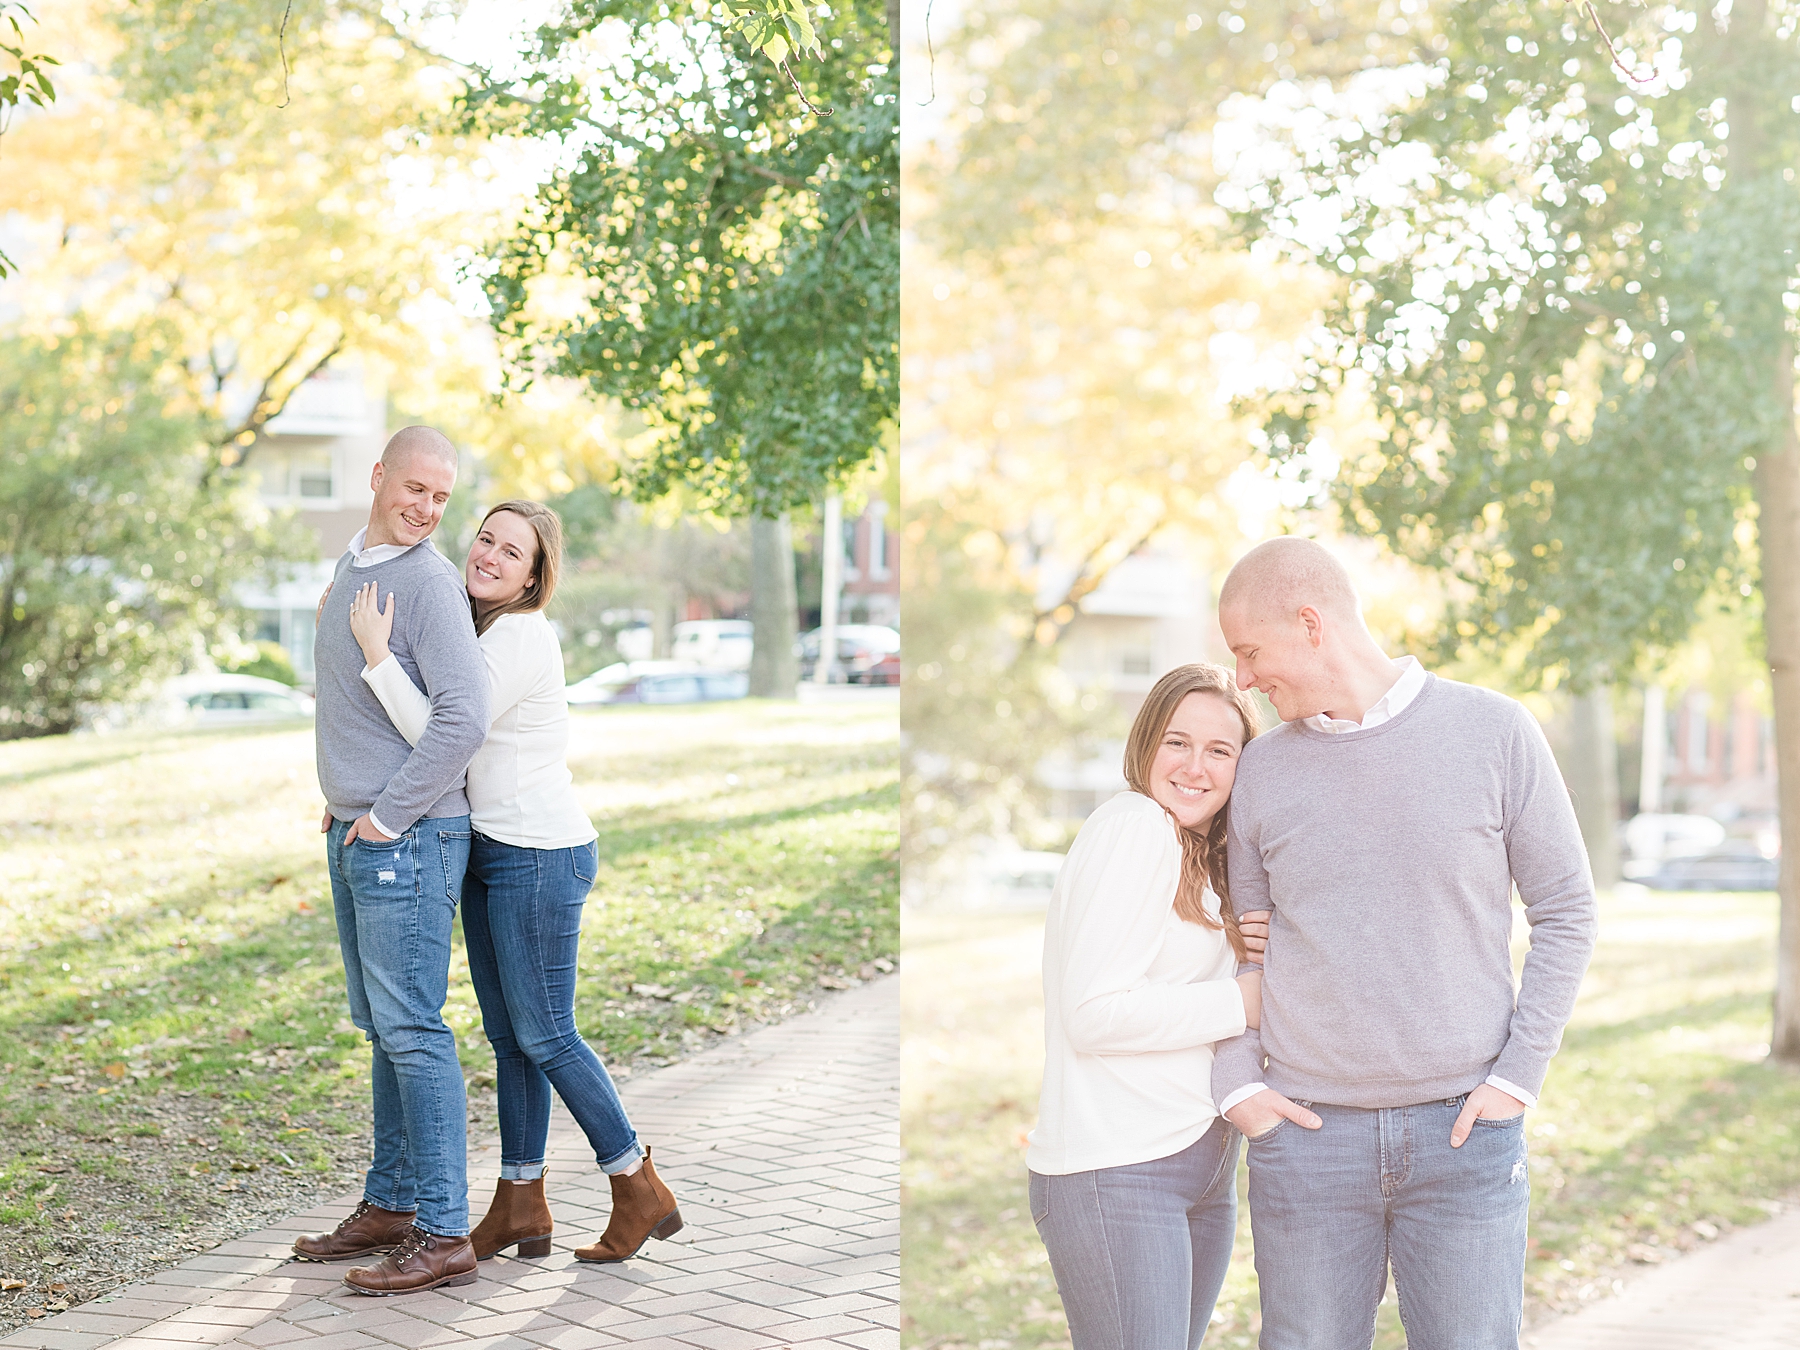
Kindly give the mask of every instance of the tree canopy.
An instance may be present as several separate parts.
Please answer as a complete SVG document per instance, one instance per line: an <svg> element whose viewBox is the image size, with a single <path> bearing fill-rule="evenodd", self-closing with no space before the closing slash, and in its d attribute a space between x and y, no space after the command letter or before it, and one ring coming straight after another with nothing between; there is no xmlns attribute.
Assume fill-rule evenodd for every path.
<svg viewBox="0 0 1800 1350"><path fill-rule="evenodd" d="M1239 128L1219 198L1235 209L1241 232L1337 270L1345 278L1268 427L1277 459L1307 446L1316 418L1348 397L1371 408L1378 435L1354 448L1336 487L1349 524L1468 583L1445 631L1445 646L1521 647L1527 672L1582 682L1682 641L1707 596L1750 597L1757 572L1753 473L1759 458L1776 452L1794 411L1776 376L1796 295L1800 208L1792 166L1799 146L1787 100L1800 89L1797 49L1758 5L1738 6L1727 19L1679 8L1645 11L1610 43L1573 9L1498 0L1431 10L1440 56L1385 86L1289 88Z"/></svg>
<svg viewBox="0 0 1800 1350"><path fill-rule="evenodd" d="M515 386L547 374L572 377L639 412L657 434L622 466L623 482L643 500L684 488L705 508L771 516L816 498L823 483L842 479L872 456L896 410L898 347L897 77L885 10L861 0L811 11L820 59L780 65L760 57L731 8L704 3L648 4L633 0L579 0L559 23L542 27L520 73L490 72L464 99L469 125L492 133L556 138L567 155L483 275Z"/></svg>

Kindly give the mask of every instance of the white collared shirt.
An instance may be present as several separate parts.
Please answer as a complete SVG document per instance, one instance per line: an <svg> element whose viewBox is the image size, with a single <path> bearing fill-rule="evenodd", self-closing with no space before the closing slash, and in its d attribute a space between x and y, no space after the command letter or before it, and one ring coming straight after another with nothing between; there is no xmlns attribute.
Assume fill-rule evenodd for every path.
<svg viewBox="0 0 1800 1350"><path fill-rule="evenodd" d="M367 530L365 525L348 543L345 550L352 555L351 568L367 568L400 556L419 545L380 544L364 547ZM388 830L375 816L371 808L369 820L376 830L388 837L395 837L395 832Z"/></svg>
<svg viewBox="0 0 1800 1350"><path fill-rule="evenodd" d="M366 568L398 557L419 545L380 544L364 547L367 530L366 526L350 540L345 550L352 555L352 568Z"/></svg>
<svg viewBox="0 0 1800 1350"><path fill-rule="evenodd" d="M1312 729L1331 734L1351 734L1372 729L1393 719L1413 701L1425 685L1427 673L1416 657L1408 655L1399 659L1400 675L1384 694L1367 710L1360 721L1334 718L1325 712L1303 720ZM1512 1083L1491 1074L1485 1081L1530 1107L1537 1106L1537 1096ZM1240 1088L1227 1096L1217 1109L1221 1115L1267 1086L1261 1081Z"/></svg>
<svg viewBox="0 0 1800 1350"><path fill-rule="evenodd" d="M1371 729L1392 719L1411 703L1424 686L1427 673L1416 657L1408 655L1399 659L1400 675L1384 694L1366 711L1360 722L1330 717L1329 713L1321 713L1305 719L1305 724L1322 732L1342 734Z"/></svg>

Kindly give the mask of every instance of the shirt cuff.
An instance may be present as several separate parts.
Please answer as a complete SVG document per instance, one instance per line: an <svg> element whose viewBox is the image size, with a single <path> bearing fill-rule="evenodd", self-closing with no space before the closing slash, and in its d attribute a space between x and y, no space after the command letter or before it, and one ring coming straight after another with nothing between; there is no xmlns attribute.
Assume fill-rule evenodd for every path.
<svg viewBox="0 0 1800 1350"><path fill-rule="evenodd" d="M1218 1115L1223 1116L1238 1104L1266 1088L1266 1084L1259 1081L1240 1087L1227 1096L1223 1102L1218 1105Z"/></svg>
<svg viewBox="0 0 1800 1350"><path fill-rule="evenodd" d="M366 664L362 672L362 678L366 681L370 681L373 672L393 659L391 651L381 661L371 665Z"/></svg>
<svg viewBox="0 0 1800 1350"><path fill-rule="evenodd" d="M391 839L397 838L400 832L390 830L378 820L372 809L367 813L370 824L378 831ZM1512 1089L1502 1089L1510 1091Z"/></svg>
<svg viewBox="0 0 1800 1350"><path fill-rule="evenodd" d="M1490 1074L1486 1082L1522 1102L1529 1108L1537 1108L1538 1102L1536 1095L1496 1075Z"/></svg>

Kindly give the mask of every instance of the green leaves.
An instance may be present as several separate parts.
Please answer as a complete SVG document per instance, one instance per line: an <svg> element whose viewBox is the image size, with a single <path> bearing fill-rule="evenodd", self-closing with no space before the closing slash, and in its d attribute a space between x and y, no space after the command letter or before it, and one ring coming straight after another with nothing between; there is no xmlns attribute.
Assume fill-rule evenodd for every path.
<svg viewBox="0 0 1800 1350"><path fill-rule="evenodd" d="M167 373L167 333L150 326L138 334L82 331L58 340L14 338L0 344L0 592L10 602L0 614L0 739L70 730L86 705L133 698L148 682L175 669L238 613L232 591L242 580L263 575L284 552L303 547L279 525L266 524L248 489L204 484L207 423L183 408Z"/></svg>
<svg viewBox="0 0 1800 1350"><path fill-rule="evenodd" d="M577 6L562 27L541 29L529 79L513 84L480 83L462 102L469 125L558 138L580 147L580 158L554 176L481 272L516 389L545 374L574 377L641 414L648 427L622 465L622 483L641 501L683 490L701 509L771 515L806 503L869 459L896 414L898 354L898 83L884 10L865 0L810 17L797 2L733 10L632 2ZM616 68L571 75L565 59L602 21L620 25L626 59ZM829 53L801 91L785 61L796 49ZM533 298L557 294L583 297L553 310ZM771 55L779 39L779 70L749 56Z"/></svg>
<svg viewBox="0 0 1800 1350"><path fill-rule="evenodd" d="M736 28L754 49L766 55L779 67L784 67L790 51L810 54L822 60L824 53L803 0L767 0L767 4L732 3L728 6L734 17Z"/></svg>
<svg viewBox="0 0 1800 1350"><path fill-rule="evenodd" d="M1800 151L1787 101L1800 84L1800 52L1791 38L1702 17L1683 47L1659 17L1613 37L1657 78L1627 82L1587 25L1557 21L1545 7L1497 1L1435 11L1434 50L1407 96L1352 118L1318 94L1321 134L1306 135L1303 117L1273 131L1282 170L1257 173L1254 151L1221 193L1242 235L1336 269L1345 279L1293 387L1272 401L1265 424L1274 458L1299 453L1328 409L1365 402L1381 431L1335 486L1348 524L1465 583L1442 634L1445 656L1469 648L1517 659L1523 680L1598 678L1684 640L1704 599L1750 595L1757 570L1750 461L1770 450L1793 414L1775 397L1800 257L1800 196L1785 170ZM1391 184L1402 164L1411 167L1404 191L1345 190L1350 183Z"/></svg>
<svg viewBox="0 0 1800 1350"><path fill-rule="evenodd" d="M7 1L0 4L0 20L11 29L13 42L0 40L0 52L11 58L17 67L16 71L0 75L0 134L4 133L10 111L23 102L46 107L55 100L56 94L47 69L60 64L56 58L42 54L30 54L24 44L24 33L19 17L36 22L25 4ZM17 270L4 251L0 251L0 280Z"/></svg>

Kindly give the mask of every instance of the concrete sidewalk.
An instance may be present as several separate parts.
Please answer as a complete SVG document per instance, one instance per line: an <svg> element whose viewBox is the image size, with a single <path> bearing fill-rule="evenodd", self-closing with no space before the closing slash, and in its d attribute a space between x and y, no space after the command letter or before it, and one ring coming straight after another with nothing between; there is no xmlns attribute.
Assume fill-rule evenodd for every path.
<svg viewBox="0 0 1800 1350"><path fill-rule="evenodd" d="M175 1350L176 1346L292 1347L296 1350L383 1350L392 1346L465 1350L579 1350L623 1345L642 1350L747 1350L789 1346L885 1349L898 1346L898 978L890 977L836 997L819 1010L723 1044L688 1061L628 1083L620 1090L635 1125L679 1199L686 1226L671 1242L652 1242L631 1262L602 1266L574 1262L570 1250L596 1239L604 1227L611 1193L580 1132L558 1102L552 1122L549 1191L556 1220L555 1251L540 1261L501 1257L483 1263L475 1285L391 1298L354 1296L341 1283L342 1268L287 1260L294 1235L330 1228L355 1205L355 1194L184 1262L113 1294L0 1338L0 1346L56 1350ZM472 1211L480 1216L498 1174L498 1144L470 1153Z"/></svg>
<svg viewBox="0 0 1800 1350"><path fill-rule="evenodd" d="M1617 1295L1527 1333L1521 1342L1529 1350L1793 1350L1800 1345L1800 1211L1791 1211L1768 1222L1744 1229L1657 1269L1648 1270Z"/></svg>

